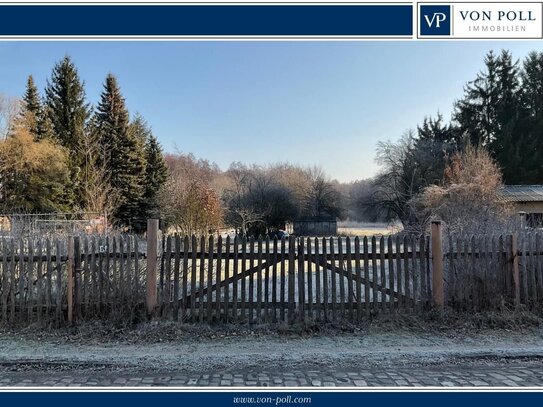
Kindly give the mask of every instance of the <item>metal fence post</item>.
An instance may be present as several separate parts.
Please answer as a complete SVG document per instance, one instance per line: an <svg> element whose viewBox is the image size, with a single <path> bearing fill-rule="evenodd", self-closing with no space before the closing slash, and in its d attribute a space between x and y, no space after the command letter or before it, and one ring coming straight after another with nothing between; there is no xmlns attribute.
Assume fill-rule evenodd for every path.
<svg viewBox="0 0 543 407"><path fill-rule="evenodd" d="M442 229L442 225L441 221L432 221L431 226L431 238L432 260L432 293L434 306L442 308L444 305L444 288L443 265Z"/></svg>
<svg viewBox="0 0 543 407"><path fill-rule="evenodd" d="M159 224L158 219L149 219L147 222L147 268L146 291L146 304L148 316L152 316L157 305L157 269L158 247L158 226Z"/></svg>

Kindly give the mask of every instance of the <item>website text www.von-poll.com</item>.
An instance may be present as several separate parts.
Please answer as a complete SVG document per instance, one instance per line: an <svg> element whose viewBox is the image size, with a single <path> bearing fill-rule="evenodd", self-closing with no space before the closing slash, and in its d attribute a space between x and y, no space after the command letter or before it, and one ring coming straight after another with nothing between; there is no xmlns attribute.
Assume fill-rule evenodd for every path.
<svg viewBox="0 0 543 407"><path fill-rule="evenodd" d="M233 397L233 404L265 404L278 406L288 404L311 404L311 397L294 397L290 395L282 395L284 396L270 397L247 396L239 397L240 396Z"/></svg>

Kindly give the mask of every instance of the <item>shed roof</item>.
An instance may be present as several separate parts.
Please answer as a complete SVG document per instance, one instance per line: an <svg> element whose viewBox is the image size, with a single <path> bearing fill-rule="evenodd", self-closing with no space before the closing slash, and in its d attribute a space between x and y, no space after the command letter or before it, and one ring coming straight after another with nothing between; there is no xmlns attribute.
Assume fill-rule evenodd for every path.
<svg viewBox="0 0 543 407"><path fill-rule="evenodd" d="M543 202L543 185L505 185L501 190L501 194L503 198L507 201L514 202Z"/></svg>

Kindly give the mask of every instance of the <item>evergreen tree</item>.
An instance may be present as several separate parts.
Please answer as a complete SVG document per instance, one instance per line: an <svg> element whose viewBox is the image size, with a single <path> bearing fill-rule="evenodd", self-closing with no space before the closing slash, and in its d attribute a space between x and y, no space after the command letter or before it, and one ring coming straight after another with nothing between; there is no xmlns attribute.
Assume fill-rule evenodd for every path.
<svg viewBox="0 0 543 407"><path fill-rule="evenodd" d="M519 179L521 184L543 184L543 151L541 147L543 144L543 53L533 52L528 55L523 64L523 68L521 74L522 83L520 100L521 106L520 119L520 123L516 140L520 166L517 169Z"/></svg>
<svg viewBox="0 0 543 407"><path fill-rule="evenodd" d="M129 114L116 79L113 75L109 74L106 79L100 102L97 108L96 117L96 125L102 150L108 152L105 158L110 177L111 187L118 193L118 203L112 216L119 226L137 229L137 225L140 214L140 206L143 194L143 182L145 171L145 156L144 145L135 133L129 129Z"/></svg>
<svg viewBox="0 0 543 407"><path fill-rule="evenodd" d="M144 230L146 227L146 221L150 218L162 218L160 209L159 196L166 182L168 174L167 167L160 144L143 118L138 113L130 125L130 130L135 137L144 143L146 167L145 171L144 188L140 205L140 213L138 221L134 226L137 230Z"/></svg>
<svg viewBox="0 0 543 407"><path fill-rule="evenodd" d="M51 121L46 109L41 102L39 93L32 76L30 75L27 80L27 85L23 100L21 115L28 130L35 140L52 139L54 138L54 133Z"/></svg>
<svg viewBox="0 0 543 407"><path fill-rule="evenodd" d="M519 95L520 87L518 62L513 62L510 51L503 50L498 60L498 95L494 109L496 113L496 135L490 144L489 149L492 154L499 164L502 170L504 179L508 184L518 184L521 180L519 177L518 168L523 165L522 160L522 152L517 138L518 134L520 103L519 105Z"/></svg>
<svg viewBox="0 0 543 407"><path fill-rule="evenodd" d="M51 121L57 140L61 146L65 147L69 153L70 181L70 188L67 188L67 199L73 209L84 207L82 185L81 179L82 175L81 169L84 163L85 152L83 142L86 122L90 114L90 110L85 98L84 84L80 80L77 70L70 57L66 56L55 65L50 79L47 84L45 92L47 113Z"/></svg>
<svg viewBox="0 0 543 407"><path fill-rule="evenodd" d="M518 173L516 167L519 162L518 146L516 142L519 120L519 92L520 88L518 63L513 61L510 52L504 50L497 58L493 52L489 52L485 59L486 70L478 74L476 79L466 85L464 97L456 103L453 118L458 127L460 134L468 140L473 145L487 147L502 169L506 183L513 183L518 182Z"/></svg>
<svg viewBox="0 0 543 407"><path fill-rule="evenodd" d="M38 119L41 113L41 106L39 92L34 82L32 75L30 75L27 80L26 90L23 98L23 102L22 106L21 115L25 119L25 123L27 124L29 133L36 139L39 139L38 132Z"/></svg>
<svg viewBox="0 0 543 407"><path fill-rule="evenodd" d="M457 123L460 133L468 140L470 144L487 146L496 136L495 132L496 116L495 112L493 108L497 103L497 96L498 92L497 81L498 60L491 50L486 56L484 61L486 70L478 74L475 80L467 83L464 88L464 97L455 103L455 110L453 116L454 121Z"/></svg>

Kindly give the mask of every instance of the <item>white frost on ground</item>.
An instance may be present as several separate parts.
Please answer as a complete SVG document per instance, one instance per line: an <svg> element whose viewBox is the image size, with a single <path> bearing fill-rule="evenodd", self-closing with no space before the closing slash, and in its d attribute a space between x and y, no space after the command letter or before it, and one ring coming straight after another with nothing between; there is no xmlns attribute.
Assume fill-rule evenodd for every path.
<svg viewBox="0 0 543 407"><path fill-rule="evenodd" d="M504 358L543 358L543 334L539 329L527 333L499 332L457 337L441 334L427 334L404 332L391 334L385 333L326 335L307 338L293 337L233 337L209 339L186 339L175 342L136 344L108 342L102 344L20 338L14 335L0 337L0 365L17 363L105 365L115 366L119 368L170 371L220 371L224 372L258 368L270 371L292 368L301 369L324 368L357 368L438 364L454 364L472 361L481 364L488 360Z"/></svg>

